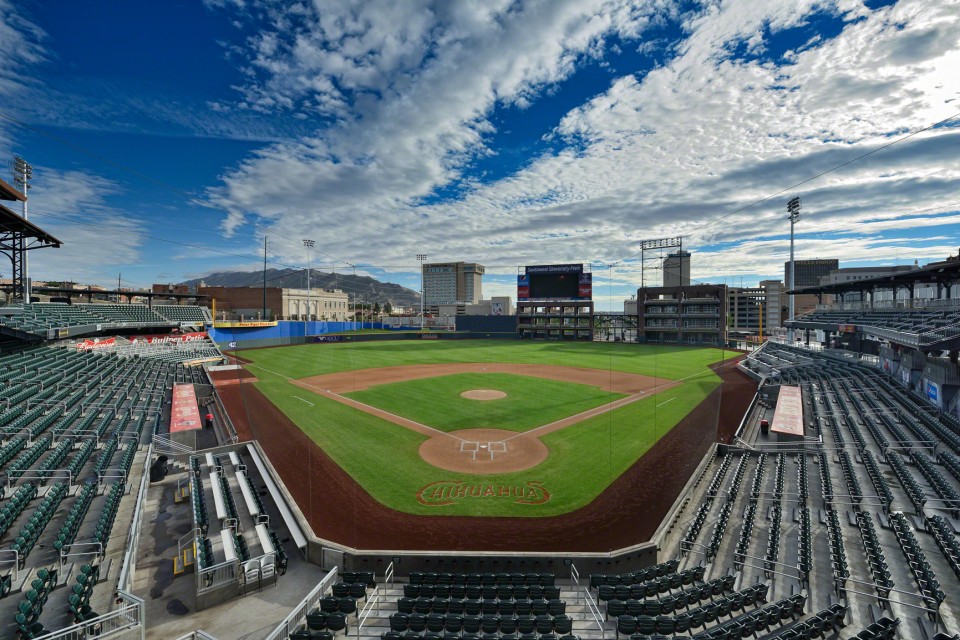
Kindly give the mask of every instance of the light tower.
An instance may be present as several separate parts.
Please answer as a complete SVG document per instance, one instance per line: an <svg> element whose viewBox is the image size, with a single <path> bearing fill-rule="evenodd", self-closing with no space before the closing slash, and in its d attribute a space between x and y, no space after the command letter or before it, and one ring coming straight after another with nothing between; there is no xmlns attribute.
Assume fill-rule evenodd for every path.
<svg viewBox="0 0 960 640"><path fill-rule="evenodd" d="M421 299L420 322L420 330L423 331L424 327L424 282L423 263L427 258L427 254L417 254L417 259L420 263L421 273L421 286L420 291Z"/></svg>
<svg viewBox="0 0 960 640"><path fill-rule="evenodd" d="M788 217L790 224L790 276L789 291L794 292L796 288L795 279L794 240L794 226L801 218L800 210L801 208L800 197L794 197L788 201L787 205ZM794 319L795 303L795 293L791 293L789 300L789 318L791 324ZM791 346L794 342L794 330L792 324L788 331L788 341Z"/></svg>
<svg viewBox="0 0 960 640"><path fill-rule="evenodd" d="M22 203L22 217L28 220L27 193L31 186L30 182L32 178L32 166L24 160L21 156L15 155L11 163L11 168L14 182L24 196ZM30 304L32 292L31 280L29 274L28 251L23 251L22 257L23 273L23 301Z"/></svg>
<svg viewBox="0 0 960 640"><path fill-rule="evenodd" d="M315 245L315 241L310 239L303 239L303 244L306 248L307 252L307 260L308 264L307 273L307 320L305 324L305 338L307 334L309 326L308 324L311 319L311 310L310 306L311 300L311 282L310 278L311 264L311 260L310 249Z"/></svg>

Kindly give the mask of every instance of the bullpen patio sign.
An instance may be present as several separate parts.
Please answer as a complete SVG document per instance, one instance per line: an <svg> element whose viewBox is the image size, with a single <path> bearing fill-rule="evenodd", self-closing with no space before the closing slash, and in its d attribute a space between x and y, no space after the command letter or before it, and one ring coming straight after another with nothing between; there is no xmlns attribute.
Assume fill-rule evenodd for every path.
<svg viewBox="0 0 960 640"><path fill-rule="evenodd" d="M515 504L538 505L548 502L551 498L551 494L543 485L543 481L529 481L522 485L511 485L479 483L475 484L460 480L445 480L430 483L420 488L416 495L418 502L428 506L445 506L465 501L492 499L512 500Z"/></svg>

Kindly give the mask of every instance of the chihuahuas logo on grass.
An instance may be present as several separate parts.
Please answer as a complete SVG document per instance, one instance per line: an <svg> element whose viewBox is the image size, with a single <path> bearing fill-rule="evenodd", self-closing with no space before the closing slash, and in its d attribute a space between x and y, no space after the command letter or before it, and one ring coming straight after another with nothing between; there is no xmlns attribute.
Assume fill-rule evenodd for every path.
<svg viewBox="0 0 960 640"><path fill-rule="evenodd" d="M482 499L512 499L515 504L537 505L547 503L551 498L551 494L543 485L543 481L529 481L523 485L472 484L462 480L445 480L430 483L422 487L416 494L417 500L422 504L430 506L443 506L450 505L463 500Z"/></svg>

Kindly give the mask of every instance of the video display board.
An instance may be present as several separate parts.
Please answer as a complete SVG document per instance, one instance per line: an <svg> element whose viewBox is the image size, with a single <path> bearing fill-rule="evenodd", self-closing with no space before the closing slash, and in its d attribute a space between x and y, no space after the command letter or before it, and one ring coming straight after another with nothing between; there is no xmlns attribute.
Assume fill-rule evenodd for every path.
<svg viewBox="0 0 960 640"><path fill-rule="evenodd" d="M559 265L537 265L524 267L524 273L518 275L518 300L546 300L551 301L574 300L592 300L592 273L584 272L582 264L561 264Z"/></svg>

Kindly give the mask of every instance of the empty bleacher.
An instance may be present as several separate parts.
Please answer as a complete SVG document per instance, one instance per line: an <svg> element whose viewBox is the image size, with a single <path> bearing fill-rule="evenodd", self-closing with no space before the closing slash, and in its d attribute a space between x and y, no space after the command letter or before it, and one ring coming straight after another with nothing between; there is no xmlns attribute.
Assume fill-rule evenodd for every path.
<svg viewBox="0 0 960 640"><path fill-rule="evenodd" d="M85 352L74 349L40 347L0 357L0 619L2 637L33 637L95 616L113 602L118 569L111 560L118 548L114 540L121 516L127 518L123 526L129 525L129 510L121 506L130 499L131 479L142 468L134 462L146 454L142 446L152 435L174 382L194 382L198 371L158 360L123 358L113 353Z"/></svg>
<svg viewBox="0 0 960 640"><path fill-rule="evenodd" d="M706 564L706 581L733 570L738 588L761 581L769 584L769 597L773 602L803 594L822 621L841 606L852 634L865 638L893 637L930 638L942 631L958 629L957 612L949 594L958 593L957 510L960 500L957 467L960 429L954 422L919 404L920 400L874 368L840 357L769 343L748 357L750 370L763 372L766 385L790 384L801 387L807 438L791 443L778 443L751 429L739 448L723 447L707 472L715 479L686 506L688 525L670 536L664 545L687 565ZM749 492L740 491L737 476L729 478L730 468L752 481ZM788 629L776 637L810 637L815 622L796 635ZM761 406L754 415L755 423L768 408ZM761 387L760 396L777 397Z"/></svg>
<svg viewBox="0 0 960 640"><path fill-rule="evenodd" d="M142 304L90 303L77 304L55 303L10 304L0 310L0 327L44 338L53 330L74 328L69 335L81 335L116 328L156 328L186 325L202 325L211 321L208 310L202 307L182 305L157 305L152 308Z"/></svg>

